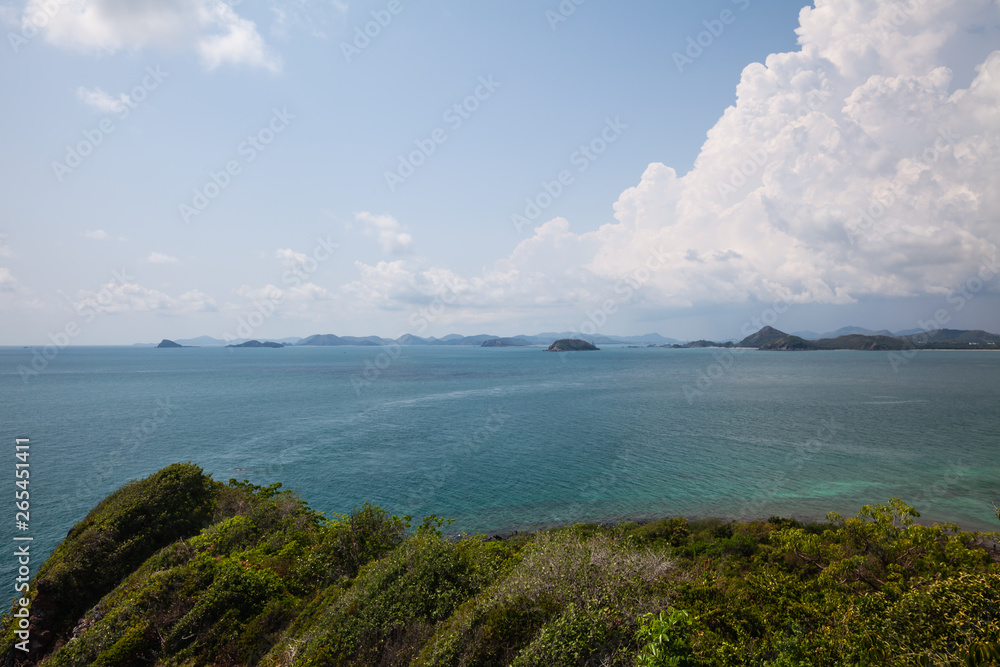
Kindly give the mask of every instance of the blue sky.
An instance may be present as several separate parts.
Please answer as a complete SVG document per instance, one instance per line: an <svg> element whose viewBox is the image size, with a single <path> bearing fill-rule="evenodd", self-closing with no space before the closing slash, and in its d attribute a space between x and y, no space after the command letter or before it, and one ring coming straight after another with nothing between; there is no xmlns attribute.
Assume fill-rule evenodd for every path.
<svg viewBox="0 0 1000 667"><path fill-rule="evenodd" d="M67 331L71 344L121 344L200 335L275 338L323 333L396 336L580 330L588 321L605 334L658 332L677 338L737 338L747 323L766 315L780 328L826 330L848 324L895 329L941 326L1000 330L996 257L1000 161L1000 4L983 0L901 3L830 0L804 10L800 2L735 0L694 3L567 1L489 3L277 0L222 3L218 0L29 0L1 5L6 37L0 64L7 122L1 125L3 205L0 215L0 344L35 344Z"/></svg>

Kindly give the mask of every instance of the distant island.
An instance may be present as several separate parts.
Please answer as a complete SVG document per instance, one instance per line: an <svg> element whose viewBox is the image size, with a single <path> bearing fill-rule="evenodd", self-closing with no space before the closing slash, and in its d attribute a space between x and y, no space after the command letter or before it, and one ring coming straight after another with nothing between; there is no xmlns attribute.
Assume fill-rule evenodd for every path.
<svg viewBox="0 0 1000 667"><path fill-rule="evenodd" d="M251 340L243 343L227 345L226 348L282 348L286 346L282 343L270 341L261 342L257 340Z"/></svg>
<svg viewBox="0 0 1000 667"><path fill-rule="evenodd" d="M557 332L544 332L532 335L522 334L511 336L502 336L494 334L483 334L469 335L451 334L440 337L424 337L407 333L394 338L375 336L342 336L329 333L311 335L303 338L293 337L269 339L290 346L358 346L373 347L393 345L408 346L483 346L484 342L502 340L506 345L491 343L484 347L529 346L548 347L553 341L564 339L586 338L596 345L667 345L684 342L677 339L665 337L655 333L639 335L615 336L597 334L593 335L570 331ZM248 342L248 338L224 339L202 335L195 338L178 338L172 339L182 346L221 347ZM156 347L156 343L134 343L135 347Z"/></svg>
<svg viewBox="0 0 1000 667"><path fill-rule="evenodd" d="M523 347L532 345L532 343L526 339L522 338L492 338L481 343L481 347Z"/></svg>
<svg viewBox="0 0 1000 667"><path fill-rule="evenodd" d="M658 347L669 347L675 349L710 348L730 348L736 345L731 341L717 342L706 340L698 340L682 344L664 345ZM658 346L649 346L653 348Z"/></svg>
<svg viewBox="0 0 1000 667"><path fill-rule="evenodd" d="M571 351L596 351L600 349L589 342L579 339L562 339L554 342L548 347L546 351L568 352Z"/></svg>
<svg viewBox="0 0 1000 667"><path fill-rule="evenodd" d="M855 333L816 340L808 340L767 326L742 340L736 347L753 348L765 351L859 350L864 351L892 351L918 349L930 349L995 350L1000 349L1000 336L979 330L950 330L944 329L898 336L879 334L867 334Z"/></svg>
<svg viewBox="0 0 1000 667"><path fill-rule="evenodd" d="M333 334L316 334L301 338L285 338L265 341L237 339L224 340L203 336L191 339L165 339L159 344L136 344L143 347L173 348L186 347L283 347L292 346L315 347L346 346L378 347L393 346L473 346L487 348L526 347L546 347L568 340L587 340L593 345L683 349L706 348L749 348L768 351L855 350L884 351L922 349L940 349L993 350L1000 349L1000 335L981 330L940 329L931 331L909 330L893 333L887 330L871 330L851 325L822 335L809 331L784 332L771 326L765 326L740 340L732 339L720 341L701 339L686 342L655 333L633 336L586 335L576 332L548 332L532 335L500 336L487 334L467 335L451 334L438 338L404 334L394 339L377 336L341 336Z"/></svg>
<svg viewBox="0 0 1000 667"><path fill-rule="evenodd" d="M755 333L745 338L736 345L739 347L748 347L759 348L772 342L788 336L788 335L770 326L766 326Z"/></svg>

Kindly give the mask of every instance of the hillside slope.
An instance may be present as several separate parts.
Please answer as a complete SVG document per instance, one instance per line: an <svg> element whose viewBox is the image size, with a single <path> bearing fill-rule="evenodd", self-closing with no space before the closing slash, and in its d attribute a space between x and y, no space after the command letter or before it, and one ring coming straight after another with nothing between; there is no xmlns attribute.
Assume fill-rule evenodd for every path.
<svg viewBox="0 0 1000 667"><path fill-rule="evenodd" d="M805 524L781 518L746 523L666 519L647 524L581 525L501 538L442 536L445 520L430 516L413 530L408 519L366 504L347 515L325 518L279 485L260 487L234 480L222 485L191 464L177 464L113 493L72 530L32 582L31 651L18 649L18 617L4 618L0 665L561 665L930 664L987 664L1000 658L1000 571L983 535L959 532L955 526L924 527L912 522L917 513L898 500L863 508L856 519L830 515L828 524Z"/></svg>

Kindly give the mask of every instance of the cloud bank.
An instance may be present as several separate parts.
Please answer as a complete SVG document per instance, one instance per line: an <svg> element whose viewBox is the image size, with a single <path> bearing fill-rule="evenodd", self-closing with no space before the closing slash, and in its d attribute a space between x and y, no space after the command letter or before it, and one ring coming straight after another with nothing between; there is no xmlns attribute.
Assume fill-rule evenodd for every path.
<svg viewBox="0 0 1000 667"><path fill-rule="evenodd" d="M216 312L217 308L213 298L198 290L190 290L177 297L131 282L112 281L105 284L98 290L78 290L74 298L66 297L72 304L76 313L113 314L119 315L144 312L156 312L164 315L181 316L204 312Z"/></svg>
<svg viewBox="0 0 1000 667"><path fill-rule="evenodd" d="M357 265L362 278L346 287L345 296L397 310L448 292L454 305L502 313L560 306L584 309L609 298L655 309L782 299L789 303L846 304L869 297L907 297L945 293L975 274L1000 243L1000 186L1000 51L993 51L1000 25L1000 3L987 0L943 0L939 2L875 3L859 0L820 0L801 12L797 52L775 54L744 69L735 100L710 131L691 172L681 176L666 164L649 164L637 185L623 192L615 205L615 221L589 233L575 233L566 219L549 220L482 276L462 277L445 269L421 267L417 259ZM956 77L967 80L977 62L971 84L958 87Z"/></svg>

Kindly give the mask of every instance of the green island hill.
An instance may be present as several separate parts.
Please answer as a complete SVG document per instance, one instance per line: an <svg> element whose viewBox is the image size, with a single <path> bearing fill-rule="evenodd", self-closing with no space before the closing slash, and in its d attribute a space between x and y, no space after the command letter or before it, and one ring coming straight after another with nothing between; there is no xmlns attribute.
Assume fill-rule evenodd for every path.
<svg viewBox="0 0 1000 667"><path fill-rule="evenodd" d="M850 334L810 341L767 326L737 343L737 347L769 351L859 350L864 351L943 350L1000 350L1000 336L977 330L936 330L902 336L874 334Z"/></svg>
<svg viewBox="0 0 1000 667"><path fill-rule="evenodd" d="M216 481L194 464L180 462L113 492L71 529L3 618L0 664L6 665L190 665L548 665L690 666L695 665L994 665L1000 662L1000 573L993 535L964 532L954 525L920 525L917 512L898 499L861 508L855 518L831 514L820 524L781 518L740 522L667 518L649 523L581 524L509 536L445 535L449 522L433 515L417 522L366 503L345 515L325 516L279 484L263 487L235 480Z"/></svg>
<svg viewBox="0 0 1000 667"><path fill-rule="evenodd" d="M554 342L548 347L546 351L568 352L571 351L595 351L600 350L596 346L586 341L579 339L561 339Z"/></svg>
<svg viewBox="0 0 1000 667"><path fill-rule="evenodd" d="M232 344L225 346L228 348L282 348L286 346L283 343L268 341L263 342L256 340L251 340L238 344Z"/></svg>

